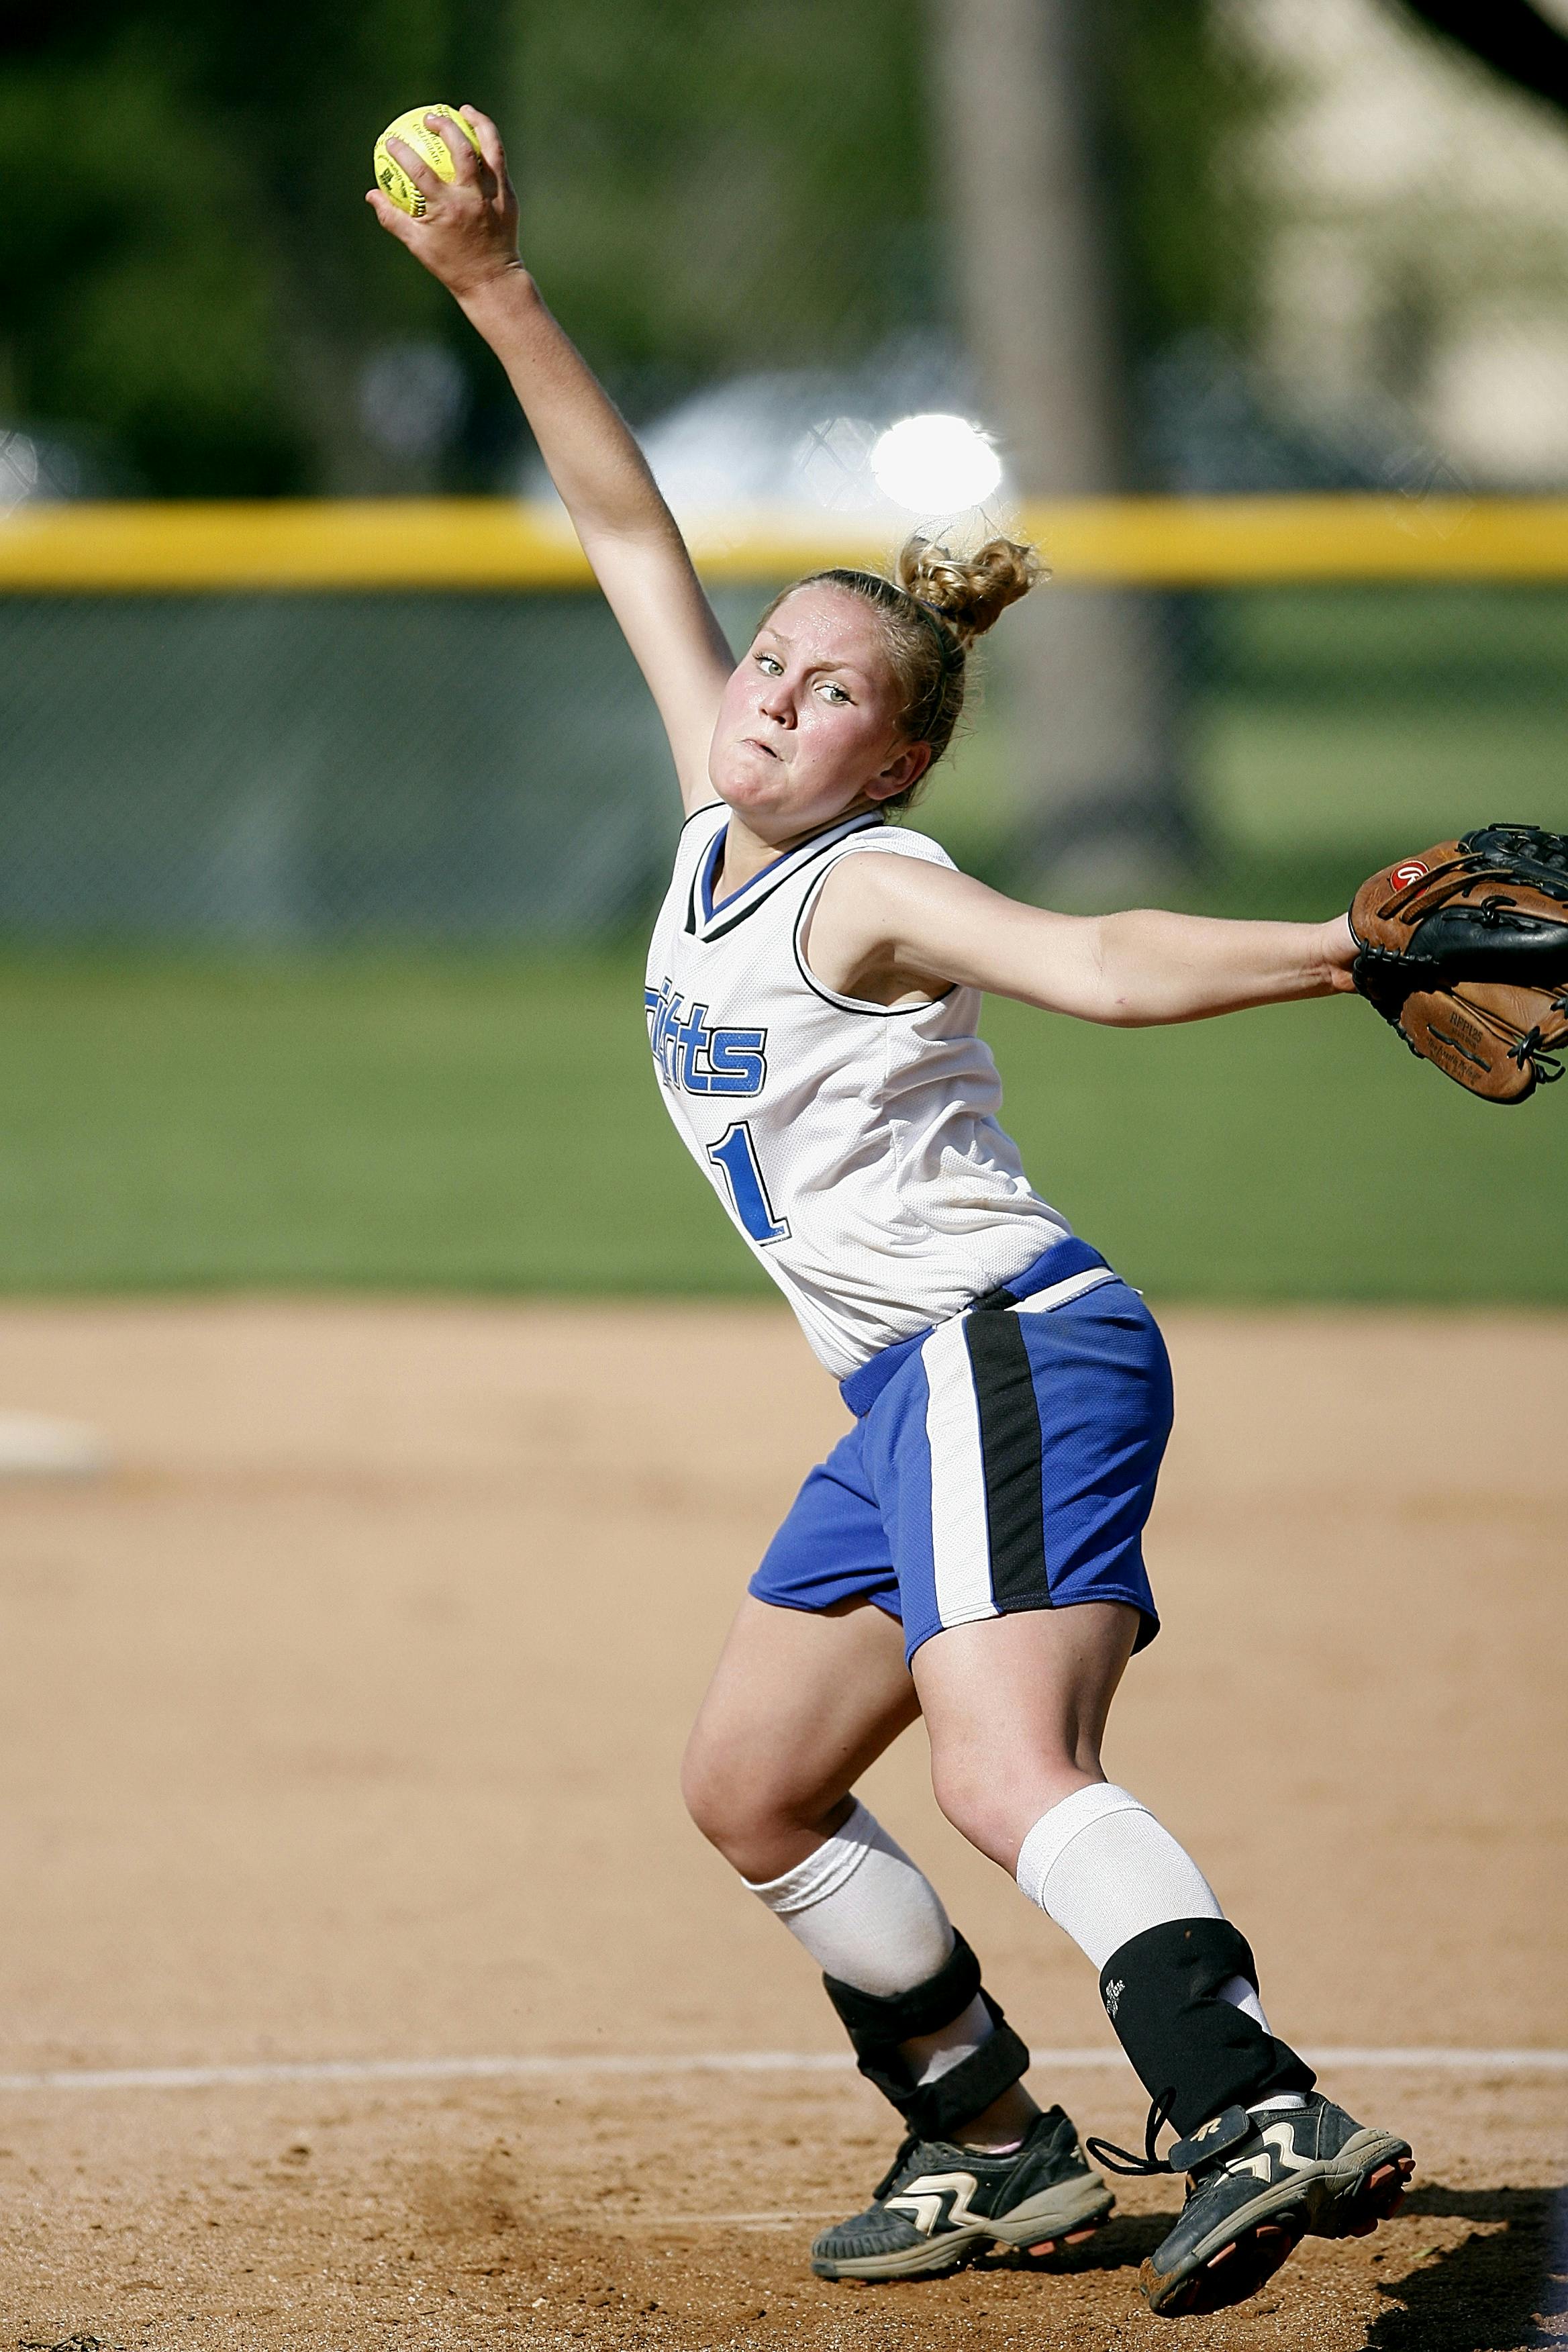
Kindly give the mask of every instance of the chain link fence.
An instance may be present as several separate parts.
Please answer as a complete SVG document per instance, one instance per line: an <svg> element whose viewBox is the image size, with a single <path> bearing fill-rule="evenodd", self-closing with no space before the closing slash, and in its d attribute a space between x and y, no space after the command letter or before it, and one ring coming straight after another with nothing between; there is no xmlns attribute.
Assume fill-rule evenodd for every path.
<svg viewBox="0 0 1568 2352"><path fill-rule="evenodd" d="M282 943L376 934L435 937L590 935L621 924L645 898L659 834L664 755L656 717L603 606L588 597L220 596L13 599L0 606L5 677L0 687L0 922L13 936L100 935Z"/></svg>
<svg viewBox="0 0 1568 2352"><path fill-rule="evenodd" d="M0 928L14 940L108 938L282 944L359 938L552 940L604 938L637 922L658 888L673 831L673 780L653 709L604 605L592 593L525 594L20 597L0 598ZM1156 600L1175 666L1186 843L1150 880L1184 904L1293 914L1331 903L1370 861L1499 816L1568 827L1568 587L1401 583L1203 591ZM1089 902L1095 877L1041 858L1037 815L1016 790L1008 669L996 664L966 732L913 821L941 835L962 861L1005 887ZM725 623L738 639L764 592L725 591ZM1051 586L1048 603L1097 592Z"/></svg>

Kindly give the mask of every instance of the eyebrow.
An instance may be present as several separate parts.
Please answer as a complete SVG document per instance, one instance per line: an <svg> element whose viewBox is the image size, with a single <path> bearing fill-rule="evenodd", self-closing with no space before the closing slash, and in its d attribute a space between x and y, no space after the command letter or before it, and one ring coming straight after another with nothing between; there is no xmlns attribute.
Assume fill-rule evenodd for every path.
<svg viewBox="0 0 1568 2352"><path fill-rule="evenodd" d="M868 678L870 674L854 661L830 661L824 660L812 663L813 670L847 670L864 678ZM781 645L793 646L795 641L784 633L774 629L770 623L759 629L752 644L759 644L763 636L773 636Z"/></svg>

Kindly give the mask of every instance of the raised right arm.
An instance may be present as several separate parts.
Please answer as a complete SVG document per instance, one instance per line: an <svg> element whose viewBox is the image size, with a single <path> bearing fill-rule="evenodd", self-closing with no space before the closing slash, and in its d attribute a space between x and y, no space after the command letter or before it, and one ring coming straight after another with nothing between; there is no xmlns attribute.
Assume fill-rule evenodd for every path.
<svg viewBox="0 0 1568 2352"><path fill-rule="evenodd" d="M456 179L445 184L399 141L394 152L426 197L424 219L411 219L377 189L367 197L382 225L446 286L504 367L593 569L654 697L668 734L687 811L714 798L706 766L718 706L733 659L677 526L627 425L547 307L517 253L517 204L495 123L471 107L463 108L484 150L482 163L458 131L442 131L455 158ZM429 127L442 131L441 117L430 115Z"/></svg>

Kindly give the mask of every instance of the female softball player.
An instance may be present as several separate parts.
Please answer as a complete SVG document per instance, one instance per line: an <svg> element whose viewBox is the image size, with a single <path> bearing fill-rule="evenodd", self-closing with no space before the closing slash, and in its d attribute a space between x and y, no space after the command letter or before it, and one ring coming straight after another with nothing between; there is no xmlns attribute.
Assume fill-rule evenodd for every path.
<svg viewBox="0 0 1568 2352"><path fill-rule="evenodd" d="M1173 2315L1217 2309L1254 2292L1306 2234L1366 2233L1394 2208L1413 2165L1407 2144L1332 2105L1264 2014L1252 1953L1193 1861L1135 1796L1104 1780L1099 1743L1126 1663L1158 1630L1141 1543L1171 1418L1170 1370L1158 1329L1141 1299L1033 1189L996 1116L1001 1088L975 1027L984 990L1097 1023L1171 1023L1349 989L1349 927L1220 921L1150 910L1078 919L1011 901L959 873L935 842L889 823L926 782L960 717L970 646L1037 576L1030 551L998 538L969 562L912 541L891 577L830 569L777 596L737 666L636 443L518 260L516 205L495 125L468 108L483 154L436 113L455 163L449 185L399 146L426 210L416 220L373 191L378 220L445 284L503 363L595 572L661 711L688 814L647 962L646 1006L657 1079L681 1137L841 1387L855 1425L807 1479L749 1587L691 1736L684 1787L695 1822L816 1960L865 2073L901 2115L906 2137L868 2210L817 2238L813 2266L828 2278L915 2277L945 2270L982 2245L1044 2249L1091 2231L1113 2202L1059 2106L1041 2112L1022 2086L1028 2059L931 1884L852 1793L861 1772L919 1714L942 1810L1089 1955L1113 2025L1152 2103L1145 2157L1089 2144L1111 2168L1188 2174L1185 2210L1142 2271L1152 2309Z"/></svg>

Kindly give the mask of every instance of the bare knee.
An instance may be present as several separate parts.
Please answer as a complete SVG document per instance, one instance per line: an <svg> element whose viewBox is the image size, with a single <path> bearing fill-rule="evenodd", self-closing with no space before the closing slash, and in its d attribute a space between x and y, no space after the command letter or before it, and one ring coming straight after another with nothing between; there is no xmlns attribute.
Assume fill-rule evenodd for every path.
<svg viewBox="0 0 1568 2352"><path fill-rule="evenodd" d="M1013 1872L1023 1840L1043 1814L1075 1790L1102 1778L1097 1758L1088 1759L1056 1748L1036 1750L998 1770L996 1758L982 1749L961 1747L939 1748L932 1742L932 1789L943 1814L968 1842L1005 1869Z"/></svg>
<svg viewBox="0 0 1568 2352"><path fill-rule="evenodd" d="M746 1838L756 1811L757 1792L743 1775L734 1770L730 1760L698 1731L688 1742L680 1768L680 1792L689 1815L704 1836L728 1857L731 1845Z"/></svg>
<svg viewBox="0 0 1568 2352"><path fill-rule="evenodd" d="M933 1748L931 1763L933 1794L943 1814L968 1842L990 1858L1006 1864L1005 1849L1008 1824L1008 1792L994 1786L993 1776L980 1767L984 1760L964 1753L939 1752Z"/></svg>
<svg viewBox="0 0 1568 2352"><path fill-rule="evenodd" d="M761 1885L794 1868L840 1826L852 1807L849 1797L796 1785L791 1777L770 1769L769 1759L704 1736L700 1725L689 1741L680 1773L681 1795L693 1823L744 1879Z"/></svg>
<svg viewBox="0 0 1568 2352"><path fill-rule="evenodd" d="M1109 1706L1137 1633L1137 1612L1119 1601L1020 1612L948 1629L918 1649L911 1667L931 1744L933 1783L942 1810L967 1839L1005 1868L1013 1869L1021 1843L1038 1820L1077 1790L1100 1781L1100 1745Z"/></svg>

